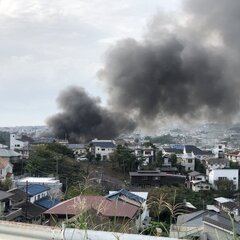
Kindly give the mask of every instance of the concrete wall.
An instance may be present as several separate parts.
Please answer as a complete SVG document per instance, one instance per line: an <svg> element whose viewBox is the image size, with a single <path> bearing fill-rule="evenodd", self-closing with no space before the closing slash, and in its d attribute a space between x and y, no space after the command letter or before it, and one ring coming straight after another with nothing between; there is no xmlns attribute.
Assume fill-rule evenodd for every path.
<svg viewBox="0 0 240 240"><path fill-rule="evenodd" d="M88 230L69 229L69 228L64 229L31 224L17 223L16 222L0 221L0 239L3 240L64 240L85 240L89 239L94 240L177 240L176 238L158 237L149 236L134 234L127 234L112 232L108 232Z"/></svg>

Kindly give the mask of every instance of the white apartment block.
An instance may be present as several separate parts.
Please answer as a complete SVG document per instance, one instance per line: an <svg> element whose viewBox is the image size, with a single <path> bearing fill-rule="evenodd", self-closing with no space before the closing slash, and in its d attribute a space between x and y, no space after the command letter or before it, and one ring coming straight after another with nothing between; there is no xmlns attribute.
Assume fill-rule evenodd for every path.
<svg viewBox="0 0 240 240"><path fill-rule="evenodd" d="M227 179L231 181L233 181L234 187L237 191L239 187L238 184L238 174L239 170L237 169L214 169L210 171L208 177L209 182L212 186L214 189L218 189L217 188L215 181Z"/></svg>

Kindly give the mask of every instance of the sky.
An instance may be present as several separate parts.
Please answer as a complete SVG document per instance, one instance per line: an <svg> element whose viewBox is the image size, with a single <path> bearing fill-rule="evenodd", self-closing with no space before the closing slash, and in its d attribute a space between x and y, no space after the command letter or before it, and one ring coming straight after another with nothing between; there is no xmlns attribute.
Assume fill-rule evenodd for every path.
<svg viewBox="0 0 240 240"><path fill-rule="evenodd" d="M0 0L0 87L0 106L1 110L0 127L9 126L44 125L47 118L59 111L56 100L60 92L70 86L77 86L84 87L91 96L99 96L104 103L106 99L105 90L97 76L97 72L101 69L106 51L120 39L131 37L137 39L141 38L155 15L161 12L176 14L181 8L181 0L170 0L166 1L156 0L120 0L116 1L108 0L50 0Z"/></svg>

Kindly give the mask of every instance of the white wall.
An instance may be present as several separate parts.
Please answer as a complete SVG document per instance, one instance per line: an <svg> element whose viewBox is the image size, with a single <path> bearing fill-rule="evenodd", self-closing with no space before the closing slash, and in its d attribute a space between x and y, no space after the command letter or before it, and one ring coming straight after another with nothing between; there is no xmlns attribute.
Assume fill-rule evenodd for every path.
<svg viewBox="0 0 240 240"><path fill-rule="evenodd" d="M27 143L16 139L16 136L17 138L16 134L10 134L10 149L14 150L15 149L21 149L26 146L29 144Z"/></svg>
<svg viewBox="0 0 240 240"><path fill-rule="evenodd" d="M215 182L216 181L220 179L218 178L226 178L233 181L234 185L236 185L236 189L238 189L238 169L214 169L209 172L209 177L208 175L209 181L209 183L212 184L213 188L215 189L217 188Z"/></svg>

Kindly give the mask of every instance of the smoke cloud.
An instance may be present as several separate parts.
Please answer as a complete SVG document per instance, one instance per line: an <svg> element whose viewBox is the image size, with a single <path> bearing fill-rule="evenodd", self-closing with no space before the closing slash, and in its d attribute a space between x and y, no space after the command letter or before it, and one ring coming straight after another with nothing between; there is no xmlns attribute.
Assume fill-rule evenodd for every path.
<svg viewBox="0 0 240 240"><path fill-rule="evenodd" d="M164 118L171 119L180 119L184 121L193 121L201 119L220 121L232 119L239 111L240 66L239 62L240 46L239 38L240 30L240 2L225 0L185 0L183 6L183 13L175 17L171 17L160 14L156 16L150 24L147 32L142 40L126 39L117 42L107 53L104 68L99 71L99 76L109 93L109 104L107 110L101 107L96 99L92 99L81 89L76 90L72 88L61 95L59 99L60 105L64 112L50 119L49 123L53 128L55 133L63 133L67 131L75 140L81 136L85 138L98 137L114 137L126 130L133 130L136 125L148 127ZM118 113L112 113L112 109L116 109L120 112L129 116ZM131 120L135 120L136 124Z"/></svg>
<svg viewBox="0 0 240 240"><path fill-rule="evenodd" d="M60 113L50 118L47 122L54 134L58 137L63 138L67 137L71 142L82 142L90 140L93 138L102 138L106 139L116 137L121 133L126 132L132 131L135 127L135 123L131 119L127 118L124 114L115 112L111 112L101 106L99 98L92 98L87 94L83 88L77 87L70 87L70 88L61 93L58 99L59 108L62 109L62 113Z"/></svg>

